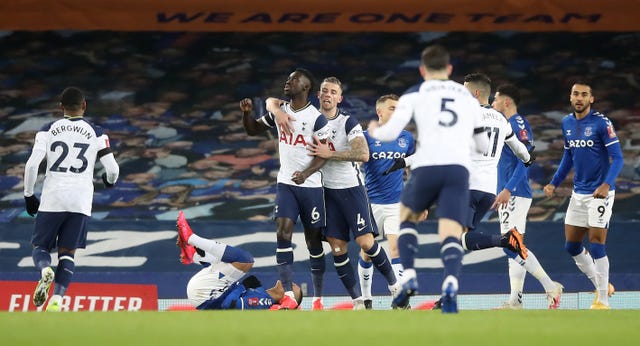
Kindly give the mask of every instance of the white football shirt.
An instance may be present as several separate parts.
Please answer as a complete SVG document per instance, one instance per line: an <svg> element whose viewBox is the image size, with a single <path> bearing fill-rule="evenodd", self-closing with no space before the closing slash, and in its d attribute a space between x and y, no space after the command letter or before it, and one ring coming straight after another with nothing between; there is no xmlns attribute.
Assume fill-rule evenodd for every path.
<svg viewBox="0 0 640 346"><path fill-rule="evenodd" d="M514 135L512 128L503 114L489 107L483 107L482 116L482 122L487 132L489 139L489 145L487 149L484 153L472 152L471 156L472 164L472 168L470 171L470 189L496 194L497 186L497 166L505 143L505 139L510 138Z"/></svg>
<svg viewBox="0 0 640 346"><path fill-rule="evenodd" d="M109 148L109 137L82 117L73 117L59 120L51 124L46 131L41 131L36 134L32 156L39 157L46 156L46 170L39 211L52 212L76 212L90 216L92 207L94 187L93 183L94 167L100 151ZM25 183L25 193L34 186L27 187ZM40 161L36 160L36 170Z"/></svg>
<svg viewBox="0 0 640 346"><path fill-rule="evenodd" d="M382 141L391 141L395 139L413 117L417 128L417 148L412 163L411 169L426 166L455 165L462 165L469 170L471 165L471 150L484 151L488 142L486 136L474 136L474 129L482 129L482 109L478 102L462 84L449 80L428 80L408 90L399 100L394 113L388 122L373 131L372 137Z"/></svg>
<svg viewBox="0 0 640 346"><path fill-rule="evenodd" d="M293 134L286 134L278 129L279 153L281 166L277 178L277 182L292 185L304 187L322 187L322 183L320 171L315 172L307 178L303 184L298 185L292 181L292 174L297 171L302 171L307 168L314 157L309 155L306 148L308 143L312 143L314 134L320 139L325 139L328 137L329 129L326 119L322 113L310 103L301 109L297 110L292 109L289 102L285 102L281 107L283 111L295 117L297 120L292 122L293 128ZM267 126L272 128L277 126L273 114L269 113L258 119Z"/></svg>
<svg viewBox="0 0 640 346"><path fill-rule="evenodd" d="M358 166L355 162L330 160L321 168L323 182L323 186L333 189L344 189L362 185L364 180L360 173ZM356 119L339 111L336 117L328 121L330 130L328 140L330 148L335 151L345 151L351 148L349 142L355 138L360 137L364 138L363 129Z"/></svg>

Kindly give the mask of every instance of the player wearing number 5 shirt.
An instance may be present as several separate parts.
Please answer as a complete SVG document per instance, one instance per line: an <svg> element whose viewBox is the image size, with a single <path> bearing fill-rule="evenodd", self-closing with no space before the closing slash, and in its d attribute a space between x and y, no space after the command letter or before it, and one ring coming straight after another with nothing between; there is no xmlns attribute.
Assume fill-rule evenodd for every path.
<svg viewBox="0 0 640 346"><path fill-rule="evenodd" d="M41 274L41 278L36 287L33 297L34 306L40 307L47 301L50 284L55 281L55 289L47 307L47 311L59 311L62 297L70 283L75 267L74 255L77 248L84 248L86 244L87 224L91 215L94 187L94 165L98 158L102 164L106 172L102 174L102 180L107 187L112 187L119 175L119 167L110 148L108 135L83 117L87 106L85 98L81 90L71 86L61 93L60 107L65 117L55 122L36 134L32 152L25 166L24 193L27 213L32 216L37 214L35 228L32 238L34 264ZM46 158L46 170L40 202L34 193L40 162ZM55 272L51 266L51 249L58 248L58 265Z"/></svg>

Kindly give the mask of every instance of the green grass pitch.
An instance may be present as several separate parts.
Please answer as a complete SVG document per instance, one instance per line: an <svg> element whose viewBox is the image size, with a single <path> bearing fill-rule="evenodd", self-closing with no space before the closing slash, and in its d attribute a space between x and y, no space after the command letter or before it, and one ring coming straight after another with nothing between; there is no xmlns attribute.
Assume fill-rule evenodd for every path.
<svg viewBox="0 0 640 346"><path fill-rule="evenodd" d="M456 315L444 315L437 311L388 311L227 311L181 312L121 312L29 313L7 312L0 313L0 344L5 345L177 345L212 345L216 346L239 345L383 345L388 346L403 345L539 345L572 345L581 346L638 345L640 338L640 310L589 311L585 310L462 311Z"/></svg>

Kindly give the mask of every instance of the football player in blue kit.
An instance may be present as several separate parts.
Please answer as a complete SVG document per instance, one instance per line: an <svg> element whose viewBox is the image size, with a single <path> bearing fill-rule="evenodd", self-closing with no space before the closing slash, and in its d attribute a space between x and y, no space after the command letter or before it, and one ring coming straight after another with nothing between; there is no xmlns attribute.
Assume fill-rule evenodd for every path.
<svg viewBox="0 0 640 346"><path fill-rule="evenodd" d="M364 134L369 150L369 159L361 164L362 169L365 175L365 183L374 218L379 232L387 239L390 259L395 276L400 280L402 272L402 267L397 246L397 242L400 223L399 218L400 198L404 182L404 171L399 169L407 166L406 158L415 152L415 141L413 136L409 131L403 130L397 139L391 142L384 142L371 138L366 130ZM373 265L366 253L361 252L358 267L358 274L365 305L368 310L372 307L372 295ZM385 123L391 118L399 98L396 94L388 94L379 97L376 102L376 111L380 124Z"/></svg>
<svg viewBox="0 0 640 346"><path fill-rule="evenodd" d="M180 211L177 220L177 244L181 251L180 260L183 264L197 263L204 267L192 277L187 285L187 296L191 304L198 310L211 310L232 309L245 310L249 309L276 310L289 308L279 304L285 296L285 289L279 279L273 288L266 289L254 275L244 278L245 274L253 267L254 261L253 256L247 251L209 239L202 238L193 232L182 211ZM292 282L292 289L297 306L301 303L303 296L300 287Z"/></svg>
<svg viewBox="0 0 640 346"><path fill-rule="evenodd" d="M608 118L591 108L594 101L594 97L590 82L579 81L572 85L570 96L570 102L574 111L563 118L561 126L564 140L564 149L562 159L550 183L544 187L545 194L550 197L554 195L556 187L562 183L572 168L574 172L573 190L565 218L565 249L573 258L577 266L589 279L596 289L596 297L590 308L595 309L610 309L609 295L613 293L613 287L609 282L609 261L605 250L605 246L615 195L615 181L623 166L624 161L619 141L612 124ZM589 252L582 245L586 235L590 243Z"/></svg>

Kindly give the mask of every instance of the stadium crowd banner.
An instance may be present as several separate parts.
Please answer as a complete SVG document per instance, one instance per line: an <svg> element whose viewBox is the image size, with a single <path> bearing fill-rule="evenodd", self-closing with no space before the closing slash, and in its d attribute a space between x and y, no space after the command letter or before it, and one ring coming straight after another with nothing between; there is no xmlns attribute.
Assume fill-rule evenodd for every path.
<svg viewBox="0 0 640 346"><path fill-rule="evenodd" d="M83 283L78 282L71 285L62 300L61 311L132 311L147 310L158 311L158 297L156 285L125 284ZM32 301L32 297L35 281L0 281L0 311L41 311L45 306L36 308Z"/></svg>
<svg viewBox="0 0 640 346"><path fill-rule="evenodd" d="M216 0L186 0L180 1L130 0L91 1L75 0L13 0L0 2L0 30L56 30L179 31L214 31L233 32L282 31L294 32L307 31L341 31L350 32L371 31L394 32L445 31L498 31L503 30L536 31L640 31L640 0L528 0L524 1L500 0L473 1L467 0L434 0L426 1L404 0L352 0L348 1L332 0L318 2L309 0L285 0L279 1L245 0L230 1Z"/></svg>

